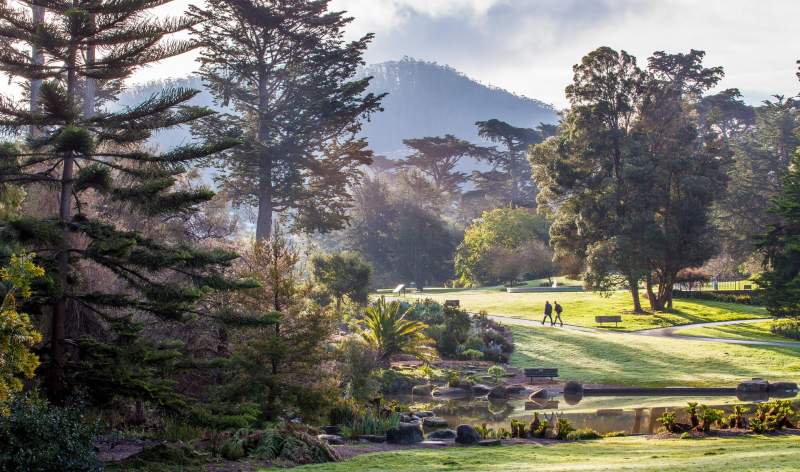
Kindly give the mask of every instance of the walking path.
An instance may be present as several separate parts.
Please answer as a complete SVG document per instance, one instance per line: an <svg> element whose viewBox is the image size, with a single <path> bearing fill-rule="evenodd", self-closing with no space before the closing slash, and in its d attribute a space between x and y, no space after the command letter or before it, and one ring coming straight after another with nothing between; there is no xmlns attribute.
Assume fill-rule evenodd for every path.
<svg viewBox="0 0 800 472"><path fill-rule="evenodd" d="M620 335L662 337L701 342L713 342L744 345L776 347L785 347L800 348L800 342L752 340L707 337L685 336L675 333L684 329L709 327L739 324L763 322L770 318L762 318L758 319L750 319L690 324L670 327L624 332L564 324L562 328L560 325L553 328L592 333L616 334ZM507 324L531 327L542 327L541 321L502 316L490 315L489 318L495 321Z"/></svg>

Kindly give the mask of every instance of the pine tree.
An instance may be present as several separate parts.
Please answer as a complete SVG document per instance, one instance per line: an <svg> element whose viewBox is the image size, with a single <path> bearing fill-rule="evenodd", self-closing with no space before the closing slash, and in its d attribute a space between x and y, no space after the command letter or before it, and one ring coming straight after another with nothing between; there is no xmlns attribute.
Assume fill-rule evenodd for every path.
<svg viewBox="0 0 800 472"><path fill-rule="evenodd" d="M372 38L371 34L352 42L343 41L344 28L353 20L342 13L328 11L330 0L208 0L205 7L191 6L192 16L203 23L195 30L204 47L200 59L202 76L219 105L232 106L236 114L227 114L194 129L203 136L234 135L245 144L228 152L218 162L221 172L218 182L238 204L250 205L258 209L256 239L269 239L274 214L289 213L296 217L297 226L309 231L341 228L346 219L345 212L351 201L347 189L360 174L358 168L372 161L365 140L357 137L363 118L378 110L381 97L365 92L370 78L354 79L365 50Z"/></svg>
<svg viewBox="0 0 800 472"><path fill-rule="evenodd" d="M413 139L406 139L402 142L415 152L401 161L400 165L407 167L414 167L430 178L440 192L445 192L451 194L457 194L461 186L467 179L466 174L456 170L457 165L464 157L471 157L477 159L490 158L494 149L477 146L449 134L442 137L428 137Z"/></svg>
<svg viewBox="0 0 800 472"><path fill-rule="evenodd" d="M48 215L19 215L0 222L0 255L6 257L14 246L36 248L38 263L45 267L49 280L36 286L39 313L50 317L49 350L44 380L50 396L57 401L67 393L66 374L68 359L65 324L79 308L111 323L122 313L148 313L164 319L179 320L194 313L194 305L211 289L232 288L236 285L219 274L236 256L221 250L198 250L186 245L151 239L103 217L102 207L91 204L101 197L108 204L124 205L130 213L167 219L192 212L213 195L208 189L171 191L173 183L193 161L233 147L234 141L190 144L157 155L142 146L157 131L191 123L212 113L207 109L184 104L199 92L185 89L167 89L132 108L111 112L98 110L90 103L101 95L88 90L97 85L106 89L125 80L137 69L186 52L195 46L190 42L172 39L172 35L195 25L195 19L156 18L151 9L167 4L170 0L27 0L18 2L29 8L0 7L0 50L0 69L23 88L29 85L32 102L7 93L0 101L0 127L19 134L35 129L24 143L8 144L0 149L0 184L19 183L29 192L51 192L55 213ZM101 274L98 278L115 279L121 289L105 291L82 279L81 274ZM45 13L33 19L31 9Z"/></svg>
<svg viewBox="0 0 800 472"><path fill-rule="evenodd" d="M800 317L800 149L793 156L790 167L783 179L783 186L781 192L773 201L772 211L779 217L779 222L771 226L768 232L759 239L758 247L765 252L764 264L767 269L761 276L758 283L764 289L764 302L769 312L775 317Z"/></svg>

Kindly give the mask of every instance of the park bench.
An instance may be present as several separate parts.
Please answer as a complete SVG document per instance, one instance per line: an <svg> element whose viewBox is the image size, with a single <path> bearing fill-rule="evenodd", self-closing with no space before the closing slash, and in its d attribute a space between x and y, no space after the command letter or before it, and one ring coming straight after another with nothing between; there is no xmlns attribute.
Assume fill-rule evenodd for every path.
<svg viewBox="0 0 800 472"><path fill-rule="evenodd" d="M460 301L458 300L446 300L444 304L445 307L459 308L460 306Z"/></svg>
<svg viewBox="0 0 800 472"><path fill-rule="evenodd" d="M525 368L524 373L525 377L530 379L530 383L533 383L533 378L548 378L552 380L553 378L558 377L558 368Z"/></svg>
<svg viewBox="0 0 800 472"><path fill-rule="evenodd" d="M596 323L607 323L614 322L616 327L619 322L622 322L622 319L620 315L608 315L606 316L595 316L595 319Z"/></svg>

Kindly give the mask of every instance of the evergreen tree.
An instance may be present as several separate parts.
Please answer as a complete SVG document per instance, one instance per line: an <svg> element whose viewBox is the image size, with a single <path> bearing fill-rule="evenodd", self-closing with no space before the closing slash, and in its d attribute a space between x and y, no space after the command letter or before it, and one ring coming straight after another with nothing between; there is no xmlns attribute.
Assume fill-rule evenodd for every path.
<svg viewBox="0 0 800 472"><path fill-rule="evenodd" d="M800 317L800 150L795 152L788 171L783 178L783 186L779 195L774 199L772 211L779 218L779 222L770 226L769 231L759 239L758 246L765 254L764 265L767 270L760 277L759 284L763 289L764 302L771 315L778 317Z"/></svg>
<svg viewBox="0 0 800 472"><path fill-rule="evenodd" d="M88 83L119 83L138 69L191 50L194 44L170 37L194 25L194 19L157 18L150 10L170 2L163 0L116 1L89 0L26 0L17 3L45 11L41 18L32 18L29 9L0 6L0 37L9 40L0 51L0 69L22 86L31 86L32 104L7 94L0 100L0 127L21 134L32 128L36 131L23 143L3 145L0 152L0 184L17 183L30 192L51 192L53 215L17 215L0 222L1 255L5 258L15 246L36 248L37 262L46 268L47 281L34 286L38 312L50 318L48 358L45 363L46 386L52 399L62 399L67 392L65 369L75 360L68 357L65 325L81 309L111 323L121 314L137 312L177 321L195 313L194 305L211 289L232 288L236 285L219 274L236 256L220 250L198 250L189 246L151 239L103 217L102 209L92 204L98 195L115 204L125 206L129 213L166 219L190 213L213 195L208 189L172 191L171 186L192 162L233 146L231 141L190 144L157 155L142 145L158 130L184 125L211 114L211 110L184 105L199 92L185 89L167 89L138 105L115 112L99 111L82 103L94 95L83 91ZM81 273L97 273L118 283L119 289L109 291L82 279ZM114 348L114 339L104 341ZM36 50L32 58L26 51Z"/></svg>
<svg viewBox="0 0 800 472"><path fill-rule="evenodd" d="M416 152L399 162L401 166L414 167L430 178L440 192L444 192L455 195L459 192L461 185L468 179L466 174L456 170L457 164L465 157L472 157L478 159L488 158L494 150L478 146L449 134L443 137L429 137L414 139L406 139L402 142Z"/></svg>
<svg viewBox="0 0 800 472"><path fill-rule="evenodd" d="M504 146L502 151L494 152L489 155L488 160L493 166L494 172L483 173L478 172L476 176L479 180L487 180L482 188L500 197L500 202L526 207L535 207L535 196L536 190L534 182L531 176L531 168L527 156L528 147L542 141L542 134L538 131L533 129L516 127L496 119L486 121L475 122L481 137Z"/></svg>
<svg viewBox="0 0 800 472"><path fill-rule="evenodd" d="M357 137L363 118L378 110L381 96L365 93L370 78L354 79L366 47L373 38L371 34L352 42L343 41L344 28L353 20L343 13L329 11L330 0L209 0L204 7L191 6L192 17L203 23L195 30L204 47L200 57L202 77L219 104L232 107L236 114L226 114L195 128L196 133L207 136L234 135L245 144L226 152L217 162L221 171L218 182L237 203L250 205L258 209L256 239L269 239L274 213L292 212L301 228L311 231L335 229L343 226L350 201L347 189L360 174L358 167L371 162L371 154L364 140Z"/></svg>

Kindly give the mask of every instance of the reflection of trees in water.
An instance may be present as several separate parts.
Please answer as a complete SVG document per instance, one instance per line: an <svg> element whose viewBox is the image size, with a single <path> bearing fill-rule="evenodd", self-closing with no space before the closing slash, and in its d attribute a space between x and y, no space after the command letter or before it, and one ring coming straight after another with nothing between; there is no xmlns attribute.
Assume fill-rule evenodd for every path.
<svg viewBox="0 0 800 472"><path fill-rule="evenodd" d="M485 400L466 401L452 400L438 404L433 407L433 411L439 416L448 417L462 417L464 422L475 421L488 421L497 422L506 420L515 410L514 406L510 401L496 402Z"/></svg>

